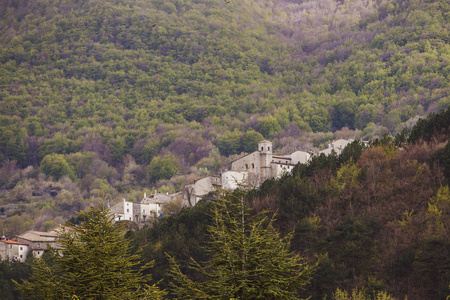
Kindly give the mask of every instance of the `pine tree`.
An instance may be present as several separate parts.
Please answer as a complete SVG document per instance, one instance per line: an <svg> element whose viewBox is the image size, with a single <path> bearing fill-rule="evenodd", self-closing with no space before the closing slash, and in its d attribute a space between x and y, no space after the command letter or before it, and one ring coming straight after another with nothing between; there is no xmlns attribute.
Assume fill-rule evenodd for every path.
<svg viewBox="0 0 450 300"><path fill-rule="evenodd" d="M111 211L102 205L97 208L91 207L87 210L79 213L80 219L86 220L68 230L63 227L58 230L59 244L58 249L50 248L50 260L37 259L33 269L31 281L26 281L22 284L17 284L18 288L29 299L160 299L164 296L165 292L161 291L154 285L147 285L151 278L143 273L146 269L150 268L153 264L148 264L143 267L139 268L139 254L129 254L129 242L122 237L120 228L116 226Z"/></svg>
<svg viewBox="0 0 450 300"><path fill-rule="evenodd" d="M205 280L201 282L195 282L183 274L173 257L169 257L171 264L170 274L173 279L171 283L174 294L183 299L296 299L297 292L308 283L314 267L305 263L302 258L289 251L289 236L282 238L272 225L274 220L268 218L262 214L250 216L250 210L244 201L242 195L238 196L234 194L223 198L216 203L213 212L214 223L208 228L211 239L207 249L211 254L211 260L201 265L193 260L190 267L204 276Z"/></svg>

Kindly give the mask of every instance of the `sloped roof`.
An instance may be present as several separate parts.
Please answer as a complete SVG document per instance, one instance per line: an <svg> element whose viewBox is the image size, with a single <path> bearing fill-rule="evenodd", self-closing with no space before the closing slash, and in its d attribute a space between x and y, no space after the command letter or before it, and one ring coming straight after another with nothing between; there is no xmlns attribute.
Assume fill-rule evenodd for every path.
<svg viewBox="0 0 450 300"><path fill-rule="evenodd" d="M20 238L34 242L52 242L56 240L58 236L57 236L56 232L47 232L33 231L29 231L25 233L16 237Z"/></svg>
<svg viewBox="0 0 450 300"><path fill-rule="evenodd" d="M7 239L4 239L0 240L0 242L2 242L8 244L26 245L28 244L21 242L20 242L13 240Z"/></svg>

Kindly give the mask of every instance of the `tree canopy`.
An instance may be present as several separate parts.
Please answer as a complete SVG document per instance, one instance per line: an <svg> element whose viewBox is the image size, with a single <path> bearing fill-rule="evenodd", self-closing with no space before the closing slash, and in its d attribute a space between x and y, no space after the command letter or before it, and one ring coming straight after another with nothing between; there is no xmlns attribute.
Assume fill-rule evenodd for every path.
<svg viewBox="0 0 450 300"><path fill-rule="evenodd" d="M211 255L211 260L201 264L193 260L191 267L205 277L203 281L193 281L184 274L173 258L169 257L171 261L171 267L170 272L173 277L172 287L174 292L179 298L188 299L297 299L298 292L308 284L314 267L290 251L289 235L283 238L273 227L273 220L259 214L252 216L249 208L245 203L243 194L236 193L226 196L215 202L212 216L213 224L207 227L211 240L206 248Z"/></svg>
<svg viewBox="0 0 450 300"><path fill-rule="evenodd" d="M80 212L79 216L81 220L80 224L69 227L62 227L58 230L59 244L57 248L51 248L49 254L49 260L37 259L32 267L32 274L30 280L17 285L20 291L29 299L71 299L76 296L80 299L141 299L145 297L152 299L160 299L166 294L154 285L150 285L151 277L142 273L152 265L150 263L139 269L140 256L136 254L131 255L128 248L129 242L123 238L120 228L114 224L114 217L106 206L90 207L85 211Z"/></svg>

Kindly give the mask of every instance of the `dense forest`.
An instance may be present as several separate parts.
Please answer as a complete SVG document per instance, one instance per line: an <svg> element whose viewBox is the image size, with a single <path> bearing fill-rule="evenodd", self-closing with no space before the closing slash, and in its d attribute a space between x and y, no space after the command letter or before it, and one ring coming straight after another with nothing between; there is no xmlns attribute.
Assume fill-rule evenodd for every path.
<svg viewBox="0 0 450 300"><path fill-rule="evenodd" d="M160 1L120 0L77 1L73 0L5 0L0 3L0 203L0 227L10 235L32 228L44 229L52 226L52 220L61 223L75 211L83 208L91 197L106 195L113 203L121 198L140 199L145 191L173 192L196 179L226 168L236 154L253 151L257 142L264 138L272 140L278 153L300 148L304 150L320 148L334 138L345 137L372 139L387 133L396 134L405 128L410 130L419 117L449 106L449 5L447 0L428 0L280 1L250 0L243 1L179 0Z"/></svg>
<svg viewBox="0 0 450 300"><path fill-rule="evenodd" d="M317 267L307 288L301 292L301 296L316 299L337 299L337 289L349 291L355 288L362 292L362 297L353 299L389 299L376 297L377 293L384 292L398 299L445 299L450 293L450 247L450 142L450 108L418 123L409 136L400 134L393 138L386 136L376 140L368 147L358 141L348 145L341 155L316 156L307 164L297 166L292 173L281 178L266 181L260 188L246 191L245 200L255 213L262 212L275 219L274 226L284 236L291 236L291 250L299 254ZM211 254L207 251L211 238L207 229L216 222L211 210L213 201L206 200L193 208L184 210L177 216L159 220L153 227L136 232L129 232L128 237L133 238L136 249L143 247L143 259L156 261L152 274L156 280L163 279L160 286L168 287L171 279L168 275L169 263L164 253L174 256L191 278L199 280L198 275L189 268L191 257L198 261L207 261Z"/></svg>
<svg viewBox="0 0 450 300"><path fill-rule="evenodd" d="M183 209L178 215L161 218L151 227L125 232L125 244L120 243L122 227L114 226L111 219L104 226L99 220L108 219L102 210L98 218L95 209L80 215L81 219L71 219L87 243L97 245L100 241L95 235L110 231L105 240L119 246L121 252L108 251L101 263L114 264L113 255L137 257L152 265L147 274L153 278L162 296L183 299L205 298L230 299L222 296L228 293L240 299L257 299L259 294L264 299L296 299L300 297L315 299L361 300L384 299L446 299L450 293L450 190L450 108L417 123L408 135L405 131L394 138L387 135L375 140L368 146L358 140L348 145L340 155L316 156L308 163L297 165L293 172L278 179L268 180L258 189L238 190L231 194L212 194L192 208ZM22 282L30 277L38 282L49 282L47 268L39 268L45 262L32 260L31 265L1 262L0 267L0 279L6 299L14 299L20 295L10 280ZM80 244L74 243L72 234L63 232L64 248L93 264L96 251L79 251ZM69 267L68 278L79 276L80 268L73 268L73 259L64 255L56 259ZM34 284L22 290L32 294L44 291L55 295L51 282L44 286ZM240 266L242 253L249 253L244 269L232 269L227 266ZM113 275L109 268L101 269L107 275L105 281ZM100 284L99 277L90 275L95 285ZM132 251L125 255L124 245L130 245ZM107 242L101 244L99 251L109 246ZM248 297L239 297L243 291ZM62 284L61 289L69 288Z"/></svg>
<svg viewBox="0 0 450 300"><path fill-rule="evenodd" d="M75 212L85 209L95 199L104 199L111 204L123 198L139 200L145 192L175 192L202 176L219 173L240 155L256 150L257 141L271 139L276 153L284 154L297 149L316 151L337 138L357 138L340 155L316 156L307 164L296 166L292 174L264 182L260 187L226 196L241 199L255 234L250 251L262 243L268 252L257 252L252 268L279 255L287 262L279 265L293 284L267 292L317 299L349 299L347 292L362 299L390 299L445 299L450 293L450 193L448 188L450 175L450 79L450 3L446 0L22 0L1 0L0 5L0 215L0 229L8 238L30 229L47 230L70 219L77 224ZM220 196L213 194L196 206L157 220L151 227L125 233L134 257L154 264L145 270L158 296L199 295L174 284L174 278L215 292L227 286L209 279L224 260L219 254L218 223L235 221L214 213ZM36 261L28 264L0 262L0 284L4 299L16 299L21 295L12 282L36 277ZM114 226L109 226L122 255L128 252ZM244 238L227 233L236 241ZM123 263L134 268L136 261ZM138 286L145 279L134 278Z"/></svg>

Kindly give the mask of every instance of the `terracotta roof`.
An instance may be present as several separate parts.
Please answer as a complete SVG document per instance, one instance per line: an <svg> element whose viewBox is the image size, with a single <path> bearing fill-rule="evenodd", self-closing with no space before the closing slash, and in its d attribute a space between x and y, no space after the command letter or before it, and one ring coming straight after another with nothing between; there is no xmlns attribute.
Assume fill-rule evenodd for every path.
<svg viewBox="0 0 450 300"><path fill-rule="evenodd" d="M13 240L5 239L7 240L0 240L2 242L9 244L14 244L23 245L27 245L26 243L20 242Z"/></svg>

